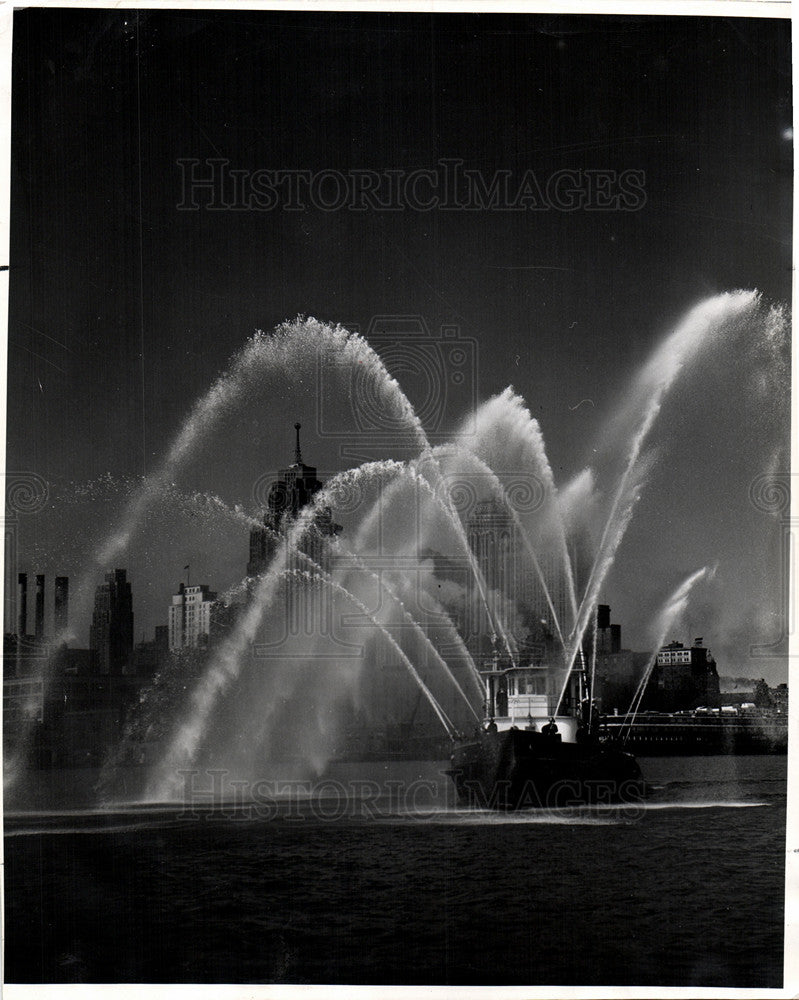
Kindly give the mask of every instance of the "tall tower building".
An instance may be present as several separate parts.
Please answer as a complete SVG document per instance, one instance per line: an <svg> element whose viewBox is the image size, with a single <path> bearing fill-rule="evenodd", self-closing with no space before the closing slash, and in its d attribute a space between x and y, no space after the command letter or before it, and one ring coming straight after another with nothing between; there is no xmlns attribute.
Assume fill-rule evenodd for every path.
<svg viewBox="0 0 799 1000"><path fill-rule="evenodd" d="M571 627L572 618L566 573L560 548L554 541L547 544L545 549L535 554L542 575L536 571L514 519L499 501L493 499L477 503L466 524L468 541L484 579L488 593L486 597L492 616L499 617L520 646L532 631L537 633L544 622L548 631L555 633L552 608L564 633ZM475 609L477 632L489 633L487 617L476 583L471 604Z"/></svg>
<svg viewBox="0 0 799 1000"><path fill-rule="evenodd" d="M519 630L518 600L521 595L517 587L521 574L516 564L518 549L517 529L510 514L494 499L477 503L467 523L467 538L485 584L485 596L476 580L470 578L469 608L470 612L467 633L470 643L478 653L487 654L491 651L487 640L496 630L498 620L515 636Z"/></svg>
<svg viewBox="0 0 799 1000"><path fill-rule="evenodd" d="M317 468L305 464L302 459L300 443L300 423L295 423L296 438L294 461L289 467L280 470L269 491L262 525L250 532L247 574L251 578L260 575L267 569L299 513L310 503L323 487L323 483L317 478ZM288 630L294 634L302 630L315 632L325 628L327 599L308 583L298 579L287 584L286 591L288 596L286 610ZM326 572L331 568L327 541L341 531L341 526L334 523L331 509L327 507L320 510L298 547ZM314 569L301 557L289 552L286 567L302 570Z"/></svg>
<svg viewBox="0 0 799 1000"><path fill-rule="evenodd" d="M212 611L217 595L211 591L207 585L198 585L186 586L181 583L177 594L173 596L171 605L168 610L169 650L173 652L186 648L207 647L211 632Z"/></svg>
<svg viewBox="0 0 799 1000"><path fill-rule="evenodd" d="M550 629L554 632L553 609L564 636L568 634L573 624L573 617L569 595L568 581L562 550L553 543L537 556L541 574L546 585L546 592L540 576L533 569L532 584L532 597L530 603L533 619L537 622L543 620L547 622Z"/></svg>
<svg viewBox="0 0 799 1000"><path fill-rule="evenodd" d="M96 588L93 616L90 631L90 649L97 651L98 669L101 674L124 673L130 669L133 646L133 617L131 584L126 580L126 569L117 569L105 575L105 581Z"/></svg>

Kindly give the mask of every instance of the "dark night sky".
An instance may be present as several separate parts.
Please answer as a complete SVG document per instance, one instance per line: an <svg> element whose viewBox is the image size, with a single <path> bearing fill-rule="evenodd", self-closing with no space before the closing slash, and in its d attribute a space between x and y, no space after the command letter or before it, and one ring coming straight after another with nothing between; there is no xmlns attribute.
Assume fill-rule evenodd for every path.
<svg viewBox="0 0 799 1000"><path fill-rule="evenodd" d="M757 287L769 301L791 301L790 22L752 19L576 16L523 16L27 10L14 17L11 294L8 399L8 469L36 470L58 492L108 473L120 480L154 469L187 411L253 330L302 313L366 329L372 315L419 314L435 333L446 323L477 342L479 395L482 400L512 382L541 423L559 483L589 462L602 426L639 365L686 308L715 291ZM745 662L748 644L777 638L773 621L762 631L761 597L775 607L776 524L747 505L747 488L775 450L773 424L757 437L758 418L738 396L737 376L719 363L689 381L674 413L663 411L663 461L606 595L632 646L645 642L645 619L684 574L717 557L722 580L690 623L727 657L721 672L782 678L775 664ZM180 211L180 158L226 158L233 169L371 170L433 168L441 158L458 158L487 177L500 170L544 178L561 169L643 170L647 205L633 212L373 211ZM185 482L246 503L254 479L290 458L294 419L304 420L306 458L327 471L343 467L334 443L315 439L313 393L289 388L262 401L225 443L215 441ZM137 635L165 618L165 601L189 558L202 578L221 590L244 572L246 532L221 553L177 519L170 544L158 552L134 549L122 561L133 577ZM80 539L102 529L114 506L67 502L22 524L20 566L31 571L79 573ZM456 399L446 414L453 426L463 414Z"/></svg>

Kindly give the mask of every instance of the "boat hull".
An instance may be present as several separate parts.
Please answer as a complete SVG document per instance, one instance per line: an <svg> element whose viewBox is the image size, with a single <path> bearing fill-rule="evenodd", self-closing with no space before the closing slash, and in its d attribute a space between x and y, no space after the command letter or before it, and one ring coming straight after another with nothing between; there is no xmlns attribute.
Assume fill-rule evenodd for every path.
<svg viewBox="0 0 799 1000"><path fill-rule="evenodd" d="M449 775L454 782L460 803L481 808L509 810L524 808L562 808L584 804L640 803L645 795L646 787L635 757L615 746L595 743L566 743L540 732L512 729L494 733L485 732L478 739L458 745L452 755Z"/></svg>

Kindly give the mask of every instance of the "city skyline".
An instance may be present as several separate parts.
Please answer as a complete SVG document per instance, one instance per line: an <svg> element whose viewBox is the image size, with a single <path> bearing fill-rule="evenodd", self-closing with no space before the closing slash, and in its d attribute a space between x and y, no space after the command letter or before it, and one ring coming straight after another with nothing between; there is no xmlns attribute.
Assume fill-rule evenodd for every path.
<svg viewBox="0 0 799 1000"><path fill-rule="evenodd" d="M97 667L100 674L130 671L134 647L158 645L159 632L166 637L165 648L174 653L184 648L207 648L212 637L212 618L219 596L208 582L190 584L190 565L182 567L187 577L175 587L162 622L157 620L151 636L142 632L138 642L134 634L132 581L126 579L126 569L117 567L96 585L88 647L99 655ZM508 509L501 508L496 501L480 501L465 524L469 543L482 572L495 613L503 617L516 642L532 639L539 616L543 625L550 616L539 581L517 554L521 542ZM263 526L251 529L247 575L253 578L269 569L278 531L287 532L293 519L325 484L316 477L316 469L303 463L300 445L300 423L296 423L294 463L276 472L263 513ZM69 576L56 576L53 585L52 615L47 597L47 576L35 574L35 634L28 633L28 572L20 572L16 600L17 616L7 634L55 648L59 627L65 629L68 617ZM597 652L601 655L637 652L621 644L622 624L610 624L610 607L599 602L594 613L598 624ZM467 615L466 629L455 619L467 643L474 643L474 655L485 656L488 650L479 637L487 637L493 626L484 620L477 592L471 592L469 600L478 604ZM544 571L561 621L568 616L566 592L560 566L551 557ZM310 537L305 550L330 569L331 559L320 538ZM657 664L665 663L662 651L675 647L682 649L687 630L679 623L682 636L669 635L659 650ZM321 535L336 535L341 529L327 508L320 517ZM296 595L285 607L286 619L302 618ZM242 609L246 595L222 595L220 599ZM589 570L573 561L576 578ZM723 677L734 678L736 669L732 664ZM80 645L70 638L68 644L73 650ZM695 647L701 645L702 638L692 640Z"/></svg>
<svg viewBox="0 0 799 1000"><path fill-rule="evenodd" d="M18 518L19 567L78 580L144 474L152 474L191 407L252 333L302 313L359 328L393 367L432 435L446 439L478 404L512 384L544 431L557 486L566 489L589 464L598 470L612 448L614 413L648 356L685 311L709 293L754 286L773 304L790 302L790 69L787 22L725 19L547 17L523 22L511 16L445 15L432 23L417 15L337 15L334 39L299 14L26 11L15 20L14 128L33 118L43 127L14 145L8 469L40 476L50 491L43 511ZM677 581L702 566L719 566L689 607L685 632L702 631L736 671L784 680L785 659L748 653L780 641L787 598L780 579L780 513L759 508L751 497L759 478L787 471L788 383L756 391L750 365L716 353L686 372L665 403L654 434L660 455L603 596L630 625L635 647L644 649L648 625ZM182 473L166 509L149 516L150 546L135 538L123 564L138 585L148 637L188 563L217 590L240 580L248 528L221 521L206 493L258 515L258 486L291 456L294 421L303 422L306 451L324 479L376 453L367 431L347 442L345 406L289 379L266 384L238 425L229 424ZM468 356L458 388L427 357L455 338ZM273 209L253 198L259 169L288 172ZM388 41L380 64L365 48L363 29ZM583 70L592 64L614 67L597 91ZM326 127L312 129L305 109L318 105ZM219 175L224 160L224 192L196 183ZM353 207L335 207L341 183L354 198ZM392 197L391 176L400 184L396 211L380 208ZM300 183L304 209L291 208ZM234 176L247 186L240 205ZM420 123L418 105L435 112ZM86 97L100 102L93 118Z"/></svg>
<svg viewBox="0 0 799 1000"><path fill-rule="evenodd" d="M167 614L163 614L164 608L157 608L144 604L142 618L147 624L144 628L137 632L134 638L134 644L140 642L151 642L153 636L158 628L164 628L169 615L169 606L166 607ZM37 625L37 631L40 626L45 636L55 636L56 607L60 598L55 591L54 596L54 602L44 601L40 602L37 596L37 623L41 613L41 626ZM86 623L82 624L73 620L69 631L71 636L69 643L71 647L92 646L88 617ZM555 568L555 563L550 555L547 565L547 573L555 573L547 576L551 585L555 585L556 602L561 615L566 605L566 596L563 590L563 582L558 583L556 579L560 579ZM682 627L682 637L693 631L702 630L711 635L714 631L712 621L704 621L694 615ZM528 570L525 579L530 578L526 582L522 581L522 604L534 593L538 595L539 604L543 599L540 593L540 586ZM262 533L254 528L250 533L250 557L247 567L247 571L250 576L255 571L262 572L266 567L269 561L263 555L257 567L253 561L253 538ZM187 567L183 565L182 572L176 575L178 582L174 583L168 581L165 585L170 595L169 599L170 603L174 603L174 594L186 586L189 579L188 573L183 580ZM728 669L724 670L725 675L730 676L747 674L746 658L728 661ZM314 492L323 485L319 480L314 478L316 474L316 469L302 464L302 456L299 460L305 474L310 474L312 478L311 486L306 492L306 501L310 499ZM279 493L283 486L288 469L275 469L272 492L277 488ZM234 592L242 577L235 574L221 589L226 590L231 587ZM753 669L747 671L753 676L763 674L767 677L771 674L768 670L757 672L758 661L754 660ZM641 635L641 630L636 628L636 622L626 622L626 628L632 631L633 635ZM209 588L214 587L219 588L219 584L211 580L203 583L202 587ZM269 524L269 503L267 503L261 512ZM784 677L779 673L769 679L774 683L779 683ZM56 588L59 586L58 581L67 581L67 587L69 578L62 576L55 576ZM42 579L42 588L48 576L36 574L37 582ZM210 522L212 533L214 528L213 515L218 512L212 509ZM639 641L635 648L642 649L650 648L645 644ZM148 584L152 586L153 580L144 580L144 589L148 590ZM474 545L473 550L480 559L479 545ZM244 532L239 540L239 548L243 548ZM472 528L468 527L473 523L471 519L465 524L471 534ZM84 633L89 641L80 642L80 637ZM523 562L519 564L517 556L517 570L522 570ZM116 571L110 571L104 575L108 579ZM511 611L511 620L515 620L516 611ZM479 516L479 508L486 504L478 504L476 512ZM15 607L19 607L20 599L18 595ZM491 586L491 576L487 575L486 579ZM6 631L15 631L13 627L9 630L7 621ZM298 453L295 449L295 465ZM269 480L269 473L263 478ZM257 515L252 520L260 520Z"/></svg>

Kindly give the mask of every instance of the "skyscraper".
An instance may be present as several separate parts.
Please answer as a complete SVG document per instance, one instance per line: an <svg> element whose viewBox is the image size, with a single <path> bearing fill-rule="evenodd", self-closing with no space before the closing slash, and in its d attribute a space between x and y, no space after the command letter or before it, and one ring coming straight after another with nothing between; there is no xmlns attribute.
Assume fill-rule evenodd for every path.
<svg viewBox="0 0 799 1000"><path fill-rule="evenodd" d="M544 621L549 631L556 633L554 617L565 635L568 631L573 619L568 581L562 549L556 538L548 538L536 551L537 570L521 534L521 529L504 505L494 498L476 504L466 524L468 541L485 583L486 599L492 618L498 617L519 645L523 644L530 632L537 632ZM491 633L479 588L474 583L472 603L478 633ZM475 649L480 652L480 639L477 635Z"/></svg>
<svg viewBox="0 0 799 1000"><path fill-rule="evenodd" d="M296 438L294 462L288 467L280 470L268 493L263 525L251 530L247 576L256 577L267 569L297 516L313 499L324 486L317 476L317 468L303 464L300 445L300 423L295 423ZM326 602L313 596L319 592L305 581L297 579L288 583L286 588L287 598L286 616L289 631L295 633L301 629L315 631L324 628ZM330 564L327 540L341 532L341 526L334 523L331 508L325 507L318 512L298 545L300 550L325 571L329 571ZM290 552L287 558L287 569L309 570L309 562Z"/></svg>
<svg viewBox="0 0 799 1000"><path fill-rule="evenodd" d="M105 575L105 581L96 588L93 616L90 631L90 648L96 651L99 672L105 674L127 672L130 667L133 647L133 617L131 584L126 580L126 569L117 569Z"/></svg>
<svg viewBox="0 0 799 1000"><path fill-rule="evenodd" d="M477 503L467 523L467 533L469 545L474 555L485 585L485 592L474 580L469 600L471 621L468 626L468 638L475 651L486 654L491 651L485 640L497 631L497 620L501 622L506 629L515 635L519 628L517 599L521 596L517 585L521 574L517 566L518 550L517 529L509 513L494 499Z"/></svg>

